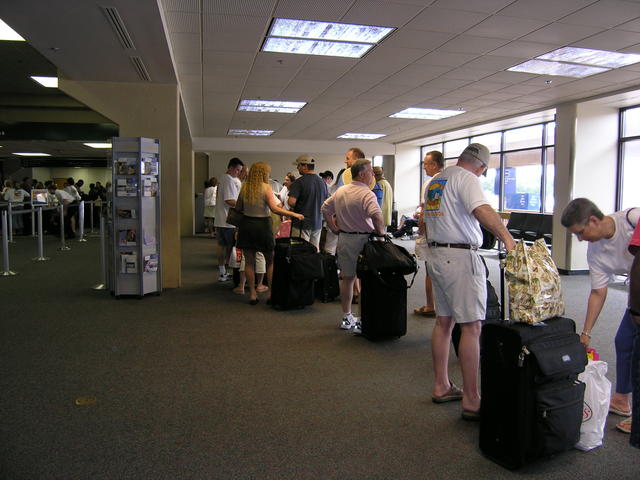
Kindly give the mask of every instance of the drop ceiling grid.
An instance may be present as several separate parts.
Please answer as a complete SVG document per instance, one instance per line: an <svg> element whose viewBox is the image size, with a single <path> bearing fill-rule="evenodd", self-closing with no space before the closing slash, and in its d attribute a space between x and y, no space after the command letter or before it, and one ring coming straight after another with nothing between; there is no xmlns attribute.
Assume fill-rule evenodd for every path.
<svg viewBox="0 0 640 480"><path fill-rule="evenodd" d="M640 43L640 32L634 32L611 29L573 43L572 46L614 51L620 50L631 46Z"/></svg>
<svg viewBox="0 0 640 480"><path fill-rule="evenodd" d="M270 16L278 0L235 0L231 1L225 0L203 0L203 14L221 14L244 15Z"/></svg>
<svg viewBox="0 0 640 480"><path fill-rule="evenodd" d="M174 33L185 33L200 34L200 25L201 17L199 13L176 12L167 12L166 16L168 28L170 36Z"/></svg>
<svg viewBox="0 0 640 480"><path fill-rule="evenodd" d="M321 1L313 0L278 0L275 12L275 17L280 18L286 18L335 22L340 21L354 2L351 0L325 0Z"/></svg>
<svg viewBox="0 0 640 480"><path fill-rule="evenodd" d="M500 15L515 16L525 18L554 21L578 11L596 2L593 0L536 0L532 2L531 0L519 0L507 6L500 11Z"/></svg>
<svg viewBox="0 0 640 480"><path fill-rule="evenodd" d="M395 3L393 1L377 0L366 1L358 0L341 19L342 22L381 26L397 27L405 24L412 19L425 8L424 6Z"/></svg>
<svg viewBox="0 0 640 480"><path fill-rule="evenodd" d="M612 0L601 0L597 2L569 15L562 18L562 22L572 24L607 28L611 28L634 19L640 16L640 4L622 1Z"/></svg>
<svg viewBox="0 0 640 480"><path fill-rule="evenodd" d="M161 0L161 2L166 13L167 12L172 11L181 12L200 13L200 0Z"/></svg>

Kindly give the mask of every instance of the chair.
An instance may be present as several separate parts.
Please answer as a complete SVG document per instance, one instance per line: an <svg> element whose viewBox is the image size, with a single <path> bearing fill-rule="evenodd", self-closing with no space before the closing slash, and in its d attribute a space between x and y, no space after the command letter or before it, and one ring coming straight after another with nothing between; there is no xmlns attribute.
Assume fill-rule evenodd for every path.
<svg viewBox="0 0 640 480"><path fill-rule="evenodd" d="M511 212L509 218L506 228L516 240L522 238L522 228L524 224L525 219L528 214L523 212Z"/></svg>
<svg viewBox="0 0 640 480"><path fill-rule="evenodd" d="M542 237L542 233L540 233L540 228L542 220L543 215L539 214L528 214L524 222L522 229L522 238L523 240L532 242Z"/></svg>

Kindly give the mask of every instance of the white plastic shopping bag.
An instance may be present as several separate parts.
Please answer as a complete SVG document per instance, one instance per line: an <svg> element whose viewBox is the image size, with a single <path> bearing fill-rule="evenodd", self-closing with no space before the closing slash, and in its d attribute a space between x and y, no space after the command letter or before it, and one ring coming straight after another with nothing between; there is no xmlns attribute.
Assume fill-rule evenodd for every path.
<svg viewBox="0 0 640 480"><path fill-rule="evenodd" d="M589 360L584 372L579 375L578 379L586 384L583 408L583 418L580 435L580 441L576 444L576 448L585 451L593 449L602 445L605 425L609 409L610 399L611 383L606 377L607 370L608 366L606 362Z"/></svg>

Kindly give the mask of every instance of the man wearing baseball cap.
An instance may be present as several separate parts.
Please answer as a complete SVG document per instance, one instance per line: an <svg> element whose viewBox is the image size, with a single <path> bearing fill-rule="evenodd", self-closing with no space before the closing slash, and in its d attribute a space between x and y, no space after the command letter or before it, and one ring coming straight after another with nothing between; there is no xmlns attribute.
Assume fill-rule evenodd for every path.
<svg viewBox="0 0 640 480"><path fill-rule="evenodd" d="M301 228L301 237L308 241L317 248L319 248L322 221L321 208L328 195L327 187L322 178L315 174L315 160L311 155L305 154L299 156L294 163L300 173L300 177L293 183L289 189L288 203L294 212L304 215L304 219L301 224L298 220L292 219L292 234L294 229Z"/></svg>
<svg viewBox="0 0 640 480"><path fill-rule="evenodd" d="M462 399L462 419L479 421L480 398L478 384L479 360L479 340L482 321L485 317L487 295L486 290L486 269L476 249L482 244L481 224L503 241L507 250L514 248L515 242L485 197L478 177L486 172L490 159L490 153L486 146L474 143L469 145L461 154L456 165L447 168L429 183L427 190L424 213L429 251L428 273L432 278L435 301L436 319L432 336L432 351L435 382L432 392L432 400L435 404ZM462 371L463 389L458 389L450 380L448 374L449 347L451 343L451 334L455 323L460 324L462 334L459 349L459 359Z"/></svg>

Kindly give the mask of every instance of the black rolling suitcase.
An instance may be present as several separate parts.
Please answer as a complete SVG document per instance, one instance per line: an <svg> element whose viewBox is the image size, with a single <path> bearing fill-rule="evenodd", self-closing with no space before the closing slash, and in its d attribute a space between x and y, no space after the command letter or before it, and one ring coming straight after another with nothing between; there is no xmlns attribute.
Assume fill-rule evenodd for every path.
<svg viewBox="0 0 640 480"><path fill-rule="evenodd" d="M278 309L284 309L302 308L313 303L315 299L314 290L314 279L293 279L291 268L291 255L312 254L317 253L317 249L307 241L299 237L277 238L274 253L274 266L272 282L271 301L272 307Z"/></svg>
<svg viewBox="0 0 640 480"><path fill-rule="evenodd" d="M579 441L583 410L583 400L585 385L577 379L587 363L586 353L575 331L575 324L572 319L556 317L537 324L513 323L506 321L484 325L481 336L481 390L480 449L484 455L499 464L510 469L517 469L537 459L571 449ZM503 302L503 310L507 308L504 299L504 276L501 268L501 294Z"/></svg>
<svg viewBox="0 0 640 480"><path fill-rule="evenodd" d="M361 325L362 335L371 340L379 340L404 336L407 329L407 283L404 275L396 273L382 273L378 275L371 273L360 275L361 282L360 305Z"/></svg>
<svg viewBox="0 0 640 480"><path fill-rule="evenodd" d="M325 252L319 253L322 257L323 269L324 277L316 280L314 287L316 298L318 301L325 303L333 301L340 296L340 290L337 265L335 256Z"/></svg>

